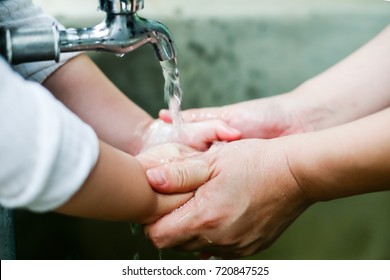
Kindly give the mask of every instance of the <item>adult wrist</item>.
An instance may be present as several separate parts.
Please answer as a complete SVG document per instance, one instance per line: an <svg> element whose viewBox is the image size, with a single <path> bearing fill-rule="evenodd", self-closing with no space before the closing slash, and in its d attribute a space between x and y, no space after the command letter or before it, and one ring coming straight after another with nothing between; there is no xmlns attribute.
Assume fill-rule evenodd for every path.
<svg viewBox="0 0 390 280"><path fill-rule="evenodd" d="M297 188L299 188L302 197L310 204L320 201L326 200L321 191L320 185L322 184L321 175L318 164L319 160L315 158L317 155L311 152L312 146L313 145L310 140L311 135L315 134L317 132L311 132L306 134L292 135L285 139L287 143L285 146L285 152L289 170L296 183Z"/></svg>
<svg viewBox="0 0 390 280"><path fill-rule="evenodd" d="M333 126L334 116L331 104L327 100L326 93L320 93L318 87L314 79L312 79L305 82L292 91L286 97L290 99L290 102L294 108L294 111L304 130L304 132L309 132L321 130Z"/></svg>

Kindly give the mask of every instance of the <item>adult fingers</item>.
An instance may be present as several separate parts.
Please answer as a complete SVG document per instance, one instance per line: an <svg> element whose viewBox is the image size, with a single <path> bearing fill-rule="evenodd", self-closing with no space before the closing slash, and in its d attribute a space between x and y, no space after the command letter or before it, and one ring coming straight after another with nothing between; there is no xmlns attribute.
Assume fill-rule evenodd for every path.
<svg viewBox="0 0 390 280"><path fill-rule="evenodd" d="M191 109L180 112L182 117L185 122L195 122L208 120L219 119L223 119L222 111L221 108L213 107L208 108ZM169 123L172 122L172 118L169 111L170 110L164 109L159 111L159 118L164 121Z"/></svg>
<svg viewBox="0 0 390 280"><path fill-rule="evenodd" d="M183 160L185 158L193 156L200 153L195 150L189 146L185 145L171 143L169 144L164 144L152 147L137 155L136 158L142 165L145 170L148 169L159 166L164 165L171 162Z"/></svg>
<svg viewBox="0 0 390 280"><path fill-rule="evenodd" d="M229 142L241 139L242 133L238 130L228 125L224 122L220 120L208 120L210 121L205 121L193 123L185 123L181 132L179 139L182 143L186 144L201 151L205 151L209 148L211 144L217 141L222 141Z"/></svg>
<svg viewBox="0 0 390 280"><path fill-rule="evenodd" d="M145 234L152 242L156 247L161 249L166 248L174 247L179 245L190 241L194 238L195 234L192 229L192 224L191 222L197 214L197 210L194 204L194 198L191 198L188 202L178 209L163 217L155 223L145 227Z"/></svg>

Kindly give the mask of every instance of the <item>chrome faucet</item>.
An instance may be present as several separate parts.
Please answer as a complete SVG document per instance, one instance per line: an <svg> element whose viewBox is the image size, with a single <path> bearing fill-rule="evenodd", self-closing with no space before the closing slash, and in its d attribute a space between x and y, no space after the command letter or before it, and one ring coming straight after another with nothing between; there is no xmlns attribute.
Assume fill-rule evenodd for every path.
<svg viewBox="0 0 390 280"><path fill-rule="evenodd" d="M106 13L106 17L103 22L93 27L76 29L70 28L60 31L56 25L39 28L24 27L0 31L0 52L10 63L15 64L34 61L51 60L59 61L59 56L61 52L89 51L104 51L121 55L130 52L150 42L153 46L157 57L160 61L175 59L176 55L173 38L170 32L166 26L156 21L144 19L138 16L137 11L143 9L144 5L144 0L99 0L99 8Z"/></svg>

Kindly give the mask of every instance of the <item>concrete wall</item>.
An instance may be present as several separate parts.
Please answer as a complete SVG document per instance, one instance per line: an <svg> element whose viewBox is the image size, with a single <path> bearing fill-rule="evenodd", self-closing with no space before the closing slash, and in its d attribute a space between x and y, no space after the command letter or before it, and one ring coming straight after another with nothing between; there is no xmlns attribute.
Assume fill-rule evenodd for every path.
<svg viewBox="0 0 390 280"><path fill-rule="evenodd" d="M245 0L239 1L213 0L184 1L180 0L145 0L145 9L140 13L146 17L162 21L170 28L174 36L178 50L178 57L184 94L184 108L217 105L286 92L335 63L362 45L387 25L390 12L390 2L362 0L358 1L347 0L315 1L302 0L288 1ZM121 89L144 108L155 115L164 104L162 97L162 73L150 47L146 47L129 54L121 59L105 54L93 55L99 65ZM105 14L96 11L97 0L77 1L77 9L63 1L35 0L67 26L91 26L103 19ZM150 104L151 96L154 103Z"/></svg>
<svg viewBox="0 0 390 280"><path fill-rule="evenodd" d="M161 20L171 29L177 43L179 64L184 95L183 108L206 106L214 106L277 94L288 91L332 65L352 52L378 33L390 22L390 3L370 0L335 0L331 1L319 0L282 0L276 1L254 0L229 1L215 0L184 1L180 0L146 0L143 16ZM390 259L390 245L388 238L390 231L390 193L380 193L317 204L302 215L270 249L258 254L253 258L278 259ZM158 253L144 239L138 230L133 236L128 225L79 220L50 215L43 217L19 212L19 218L34 220L40 225L37 235L44 239L33 243L30 236L23 236L23 224L19 222L19 252L25 256L36 256L42 246L31 247L31 243L43 245L49 240L60 240L58 244L69 244L68 251L53 253L60 257L99 258L158 258ZM132 99L155 117L159 109L166 106L163 100L163 79L160 67L150 47L144 47L120 59L108 54L92 54L93 58L105 73ZM45 9L55 15L67 26L92 25L103 17L96 12L97 0L77 1L78 9L69 6L69 1L39 0ZM169 250L163 253L163 258L194 258L193 254L182 254ZM52 229L53 224L59 225L56 230Z"/></svg>

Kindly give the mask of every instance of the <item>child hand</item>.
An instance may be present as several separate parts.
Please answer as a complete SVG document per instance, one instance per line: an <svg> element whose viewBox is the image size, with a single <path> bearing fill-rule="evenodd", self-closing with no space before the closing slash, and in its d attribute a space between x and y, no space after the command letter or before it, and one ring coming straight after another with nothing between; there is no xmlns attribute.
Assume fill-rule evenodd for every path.
<svg viewBox="0 0 390 280"><path fill-rule="evenodd" d="M187 145L195 149L204 151L208 149L213 142L220 141L229 141L239 140L241 137L241 132L238 130L229 126L221 120L211 120L187 123L182 123L180 127L176 127L171 123L167 123L161 120L154 120L143 137L142 142L141 152L155 145L166 143L178 143Z"/></svg>
<svg viewBox="0 0 390 280"><path fill-rule="evenodd" d="M141 164L145 171L146 170L165 165L169 163L181 161L188 158L198 155L202 153L188 146L182 144L172 143L167 143L165 144L157 145L149 148L138 154L136 158Z"/></svg>

